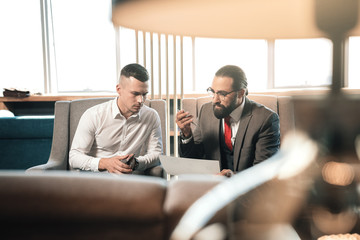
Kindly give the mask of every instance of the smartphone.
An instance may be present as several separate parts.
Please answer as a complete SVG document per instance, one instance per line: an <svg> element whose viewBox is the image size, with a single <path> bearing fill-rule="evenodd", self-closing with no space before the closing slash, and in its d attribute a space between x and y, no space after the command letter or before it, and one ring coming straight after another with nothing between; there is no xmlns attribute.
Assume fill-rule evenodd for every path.
<svg viewBox="0 0 360 240"><path fill-rule="evenodd" d="M133 168L134 170L134 167L136 163L135 157L134 156L136 155L132 154L128 156L128 158L121 160L122 162L130 166L132 170Z"/></svg>

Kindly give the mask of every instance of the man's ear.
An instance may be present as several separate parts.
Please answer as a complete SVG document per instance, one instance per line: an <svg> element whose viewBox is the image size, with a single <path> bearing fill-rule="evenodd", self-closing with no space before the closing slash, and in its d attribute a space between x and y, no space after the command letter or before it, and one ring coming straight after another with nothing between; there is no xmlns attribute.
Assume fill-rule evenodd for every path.
<svg viewBox="0 0 360 240"><path fill-rule="evenodd" d="M117 84L116 86L116 90L119 95L120 95L121 91L122 87L121 89L121 84Z"/></svg>
<svg viewBox="0 0 360 240"><path fill-rule="evenodd" d="M245 93L245 89L242 89L239 91L238 98L240 98L244 97Z"/></svg>

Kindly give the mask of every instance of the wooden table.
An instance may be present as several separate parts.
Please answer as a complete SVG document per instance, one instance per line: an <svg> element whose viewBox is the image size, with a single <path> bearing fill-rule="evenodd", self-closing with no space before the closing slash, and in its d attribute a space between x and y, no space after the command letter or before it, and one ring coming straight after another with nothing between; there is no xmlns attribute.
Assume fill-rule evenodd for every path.
<svg viewBox="0 0 360 240"><path fill-rule="evenodd" d="M55 101L65 101L88 98L109 97L117 97L113 94L106 95L102 95L40 95L42 96L34 95L25 98L7 97L0 97L0 110L9 110L15 113L15 116L18 110L26 108L30 115L32 110L36 115L38 110L47 108L46 113L51 112L51 108L53 108Z"/></svg>

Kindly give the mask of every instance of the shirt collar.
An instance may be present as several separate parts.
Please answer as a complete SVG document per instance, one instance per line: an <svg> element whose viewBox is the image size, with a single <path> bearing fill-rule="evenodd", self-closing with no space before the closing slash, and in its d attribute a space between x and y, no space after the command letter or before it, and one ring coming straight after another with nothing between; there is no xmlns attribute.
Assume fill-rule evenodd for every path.
<svg viewBox="0 0 360 240"><path fill-rule="evenodd" d="M116 116L122 116L122 114L121 114L119 109L117 105L117 102L118 98L115 98L112 103L112 116L114 119L118 117Z"/></svg>
<svg viewBox="0 0 360 240"><path fill-rule="evenodd" d="M233 120L235 122L239 121L241 117L245 104L245 97L244 95L242 103L235 109L230 113L230 116Z"/></svg>
<svg viewBox="0 0 360 240"><path fill-rule="evenodd" d="M114 99L112 105L112 116L114 119L118 117L118 116L121 117L125 118L121 113L119 108L117 104L118 97ZM133 115L129 117L131 118L140 118L141 114L142 111L144 106L143 105L140 109L139 113L135 114L133 114Z"/></svg>

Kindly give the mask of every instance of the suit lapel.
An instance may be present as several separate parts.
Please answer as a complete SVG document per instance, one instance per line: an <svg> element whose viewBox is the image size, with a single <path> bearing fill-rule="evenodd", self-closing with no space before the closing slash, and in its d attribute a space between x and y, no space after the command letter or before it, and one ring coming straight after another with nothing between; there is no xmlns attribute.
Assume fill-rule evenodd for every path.
<svg viewBox="0 0 360 240"><path fill-rule="evenodd" d="M211 159L216 159L221 160L220 145L219 139L220 129L220 120L216 118L213 112L212 104L211 102L203 105L201 116L198 117L201 122L200 127L201 129L197 128L194 132L194 139L204 143L204 147L207 149L206 152L207 157Z"/></svg>
<svg viewBox="0 0 360 240"><path fill-rule="evenodd" d="M246 96L245 98L245 102L244 111L243 109L242 115L240 119L240 124L237 133L235 142L234 155L234 170L238 172L238 169L242 169L242 165L245 163L240 162L240 151L243 145L243 141L248 127L249 122L252 117L252 105L250 101Z"/></svg>
<svg viewBox="0 0 360 240"><path fill-rule="evenodd" d="M215 154L214 159L221 159L221 156L220 151L221 153L220 146L220 126L221 120L217 119L214 115L213 113L212 116L210 119L211 125L209 126L214 126L211 128L212 134L212 136L218 136L214 138L217 140L217 144L215 144L215 145L217 149L215 149L214 154ZM221 164L221 161L220 162Z"/></svg>

